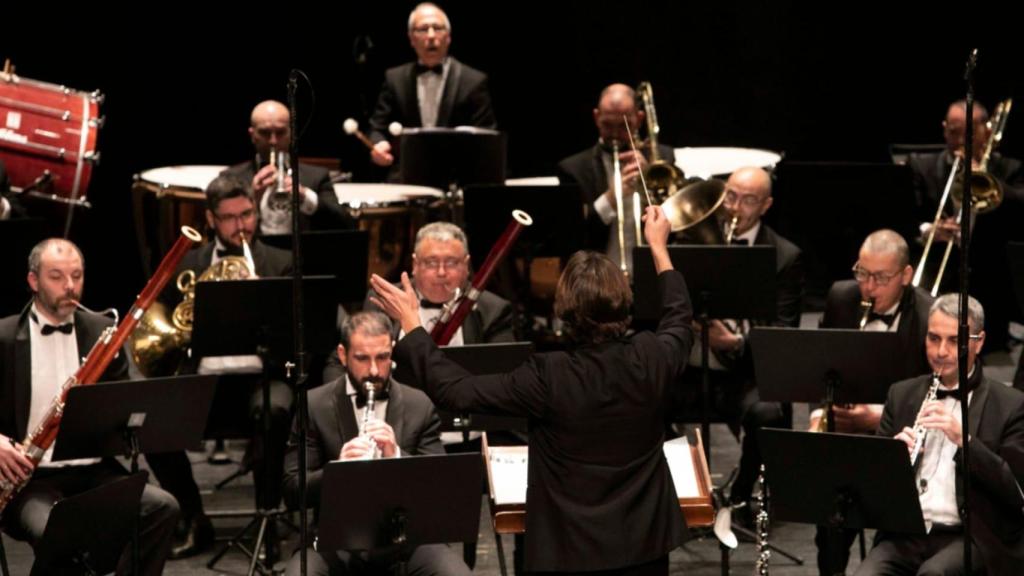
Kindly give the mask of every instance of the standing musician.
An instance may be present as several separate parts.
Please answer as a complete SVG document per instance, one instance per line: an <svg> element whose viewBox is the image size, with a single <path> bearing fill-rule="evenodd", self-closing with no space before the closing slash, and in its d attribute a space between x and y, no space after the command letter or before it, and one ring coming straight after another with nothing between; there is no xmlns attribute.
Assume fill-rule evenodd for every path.
<svg viewBox="0 0 1024 576"><path fill-rule="evenodd" d="M395 159L394 152L387 138L389 126L392 122L398 122L404 127L444 127L467 126L496 129L497 125L485 74L449 56L452 29L447 14L433 3L425 2L416 6L410 14L408 22L408 37L416 56L416 61L388 69L372 116L369 121L370 137L374 145L370 152L373 164L384 167L393 166ZM393 168L390 174L397 180L397 171Z"/></svg>
<svg viewBox="0 0 1024 576"><path fill-rule="evenodd" d="M314 508L319 508L323 467L330 461L363 459L376 448L382 458L444 453L438 432L440 421L433 405L423 392L395 381L391 375L392 353L392 322L382 312L364 311L345 319L337 354L346 370L342 376L309 392L309 430L303 443L297 420L293 424L287 448L284 472L284 494L291 509L299 507L299 449L307 450L307 505ZM377 553L357 554L341 551L336 554L317 554L311 550L308 556L308 573L314 575L389 572L395 558ZM408 561L409 573L425 575L469 576L470 569L446 544L417 546ZM367 393L363 386L371 381L376 389L372 415L368 415L364 430L360 430L359 418L367 409ZM299 573L299 557L297 549L285 573L293 576Z"/></svg>
<svg viewBox="0 0 1024 576"><path fill-rule="evenodd" d="M527 572L572 573L597 570L604 574L668 574L668 553L682 543L685 526L662 449L664 435L662 422L667 391L677 376L693 342L692 309L683 277L673 270L666 246L670 225L660 207L647 207L645 235L658 273L663 314L656 333L642 332L627 336L632 293L621 270L603 254L578 251L568 262L557 286L555 309L579 345L573 351L535 354L520 367L505 374L473 376L443 355L421 325L418 294L405 274L399 288L374 275L375 302L400 323L405 335L394 350L397 363L408 365L438 407L452 411L520 415L530 419L525 566Z"/></svg>
<svg viewBox="0 0 1024 576"><path fill-rule="evenodd" d="M647 158L632 151L624 117L628 119L629 127L635 130L644 122L645 114L638 106L634 89L624 84L612 84L603 89L593 115L599 138L597 144L559 162L557 172L560 183L580 186L582 208L586 223L584 245L589 249L603 252L619 265L621 252L617 235L611 232L616 223L617 213L613 179L613 141L618 145L622 179L624 223L628 224L634 221L632 195L640 190L640 172L647 169ZM632 248L636 245L635 226L625 225L623 229L625 237L627 268L631 271ZM674 162L673 148L659 144L658 156L670 163Z"/></svg>
<svg viewBox="0 0 1024 576"><path fill-rule="evenodd" d="M976 361L985 341L983 306L972 297L969 301L968 381L964 387L958 384L958 355L959 295L947 294L934 301L929 314L926 347L930 369L940 379L935 400L925 401L933 376L924 375L891 385L877 434L905 441L914 461L915 445L924 434L922 448L916 454L915 473L927 534L923 536L878 532L873 549L855 572L858 576L878 575L954 574L963 572L963 529L962 448L965 440L970 442L971 490L969 499L974 573L984 567L989 576L1019 574L1024 555L1024 499L1020 487L1024 477L1024 393L984 377L981 363ZM961 427L961 404L965 387L970 405L970 430L965 434Z"/></svg>
<svg viewBox="0 0 1024 576"><path fill-rule="evenodd" d="M914 271L909 261L909 248L904 238L892 230L882 229L869 234L860 248L858 259L853 269L855 280L836 281L828 291L821 328L859 329L877 332L896 332L899 337L900 356L903 360L903 374L908 377L929 371L925 347L929 309L933 300L926 290L910 286ZM849 406L834 405L835 432L873 434L878 427L883 408L882 404L857 404ZM848 560L848 550L859 531L843 530L844 542L839 566L830 566L833 562L826 545L828 532L819 527L815 539L818 549L818 563L820 574L828 576L845 570ZM824 409L818 408L811 413L809 430L821 431L820 420Z"/></svg>
<svg viewBox="0 0 1024 576"><path fill-rule="evenodd" d="M195 371L201 374L220 374L218 389L245 386L251 388L248 413L252 422L253 442L250 446L253 474L258 504L265 509L274 509L280 501L280 487L277 481L280 477L292 403L292 392L284 382L276 379L270 381L271 403L270 407L271 431L267 446L263 445L262 421L263 401L261 386L263 366L258 356L229 356L192 359L199 364L186 367L185 372ZM207 208L206 213L207 224L214 232L214 241L186 253L175 276L185 270L192 270L197 278L208 268L225 257L243 257L242 237L251 240L251 252L255 277L287 276L291 271L291 253L264 244L254 237L260 216L249 183L234 176L223 174L212 181L206 191ZM161 484L178 498L182 509L182 522L177 531L171 557L175 559L195 555L212 545L214 536L211 524L205 513L189 460L183 452L147 455L147 461ZM272 523L267 526L271 532L267 539L268 557L274 557L278 544ZM174 288L163 291L161 301L171 310L177 303ZM270 477L276 479L268 485L265 480L264 461L271 467Z"/></svg>
<svg viewBox="0 0 1024 576"><path fill-rule="evenodd" d="M20 314L0 319L0 478L7 482L16 482L30 476L30 480L3 511L4 529L15 538L27 540L34 546L43 535L51 509L56 501L115 480L127 474L126 470L112 458L51 462L52 448L45 454L36 470L17 446L17 439L26 437L42 420L61 387L80 367L80 360L93 347L104 329L112 324L110 319L78 310L84 284L84 259L78 247L68 240L49 239L38 243L29 254L27 280L34 297ZM151 484L146 484L140 506L140 574L161 574L171 545L173 530L179 514L178 505L173 496ZM127 379L128 373L127 354L121 353L109 364L101 379L106 381ZM130 566L130 551L127 546L118 564L118 574L127 574Z"/></svg>
<svg viewBox="0 0 1024 576"><path fill-rule="evenodd" d="M1003 190L1003 203L993 211L977 215L972 230L970 289L986 307L988 320L989 350L1005 348L1009 321L1016 306L1010 287L1011 283L1007 266L1006 243L1013 240L1024 240L1024 227L1019 226L1024 214L1024 164L1019 160L1007 157L995 152L988 162L986 171ZM966 103L962 100L950 104L942 124L946 150L938 153L911 154L907 162L913 172L916 206L923 236L927 237L955 159L963 156L966 130ZM989 113L983 105L975 101L973 108L973 149L972 168L976 173L992 131L988 125ZM953 201L948 201L943 218L936 233L936 241L959 241L960 228L953 212ZM945 270L941 287L943 291L956 289L959 276L955 264ZM943 251L933 250L931 261L925 271L933 276ZM950 259L954 263L958 261L955 250Z"/></svg>
<svg viewBox="0 0 1024 576"><path fill-rule="evenodd" d="M257 105L251 112L249 134L256 153L253 160L230 167L225 172L251 183L260 213L260 232L264 234L285 234L291 232L292 218L290 211L292 187L292 178L289 170L291 162L285 162L291 142L290 113L286 106L278 101L268 100ZM329 229L354 227L351 217L339 203L327 170L318 166L299 164L299 171L301 200L300 207L302 228ZM271 162L271 152L286 167L284 173L278 170L277 162ZM283 195L274 195L279 189L285 191Z"/></svg>

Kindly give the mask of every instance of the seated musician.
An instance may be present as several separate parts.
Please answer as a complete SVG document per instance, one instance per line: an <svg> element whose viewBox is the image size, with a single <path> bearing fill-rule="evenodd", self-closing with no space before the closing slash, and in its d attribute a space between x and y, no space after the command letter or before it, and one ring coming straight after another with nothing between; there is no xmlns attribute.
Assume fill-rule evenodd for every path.
<svg viewBox="0 0 1024 576"><path fill-rule="evenodd" d="M670 225L660 207L647 208L645 236L657 269L663 314L656 334L647 331L626 336L633 293L619 267L601 253L578 252L570 259L557 285L555 309L579 345L573 351L535 354L520 367L505 374L473 376L443 355L425 331L420 314L420 298L406 274L400 288L374 275L375 302L400 323L405 334L394 351L398 364L407 364L434 402L445 410L526 416L530 419L525 566L527 572L626 574L668 574L668 553L682 543L685 526L662 447L664 438L663 417L667 390L676 379L693 342L692 310L683 277L673 270L666 246Z"/></svg>
<svg viewBox="0 0 1024 576"><path fill-rule="evenodd" d="M84 258L76 245L65 239L48 239L36 245L29 255L27 280L33 294L32 300L20 314L0 319L0 485L30 479L18 495L4 508L2 516L4 529L15 538L27 540L34 546L43 535L51 509L56 501L123 477L128 472L112 458L51 462L52 448L45 453L36 468L16 444L40 423L64 382L78 370L80 362L111 323L111 319L76 309L84 287ZM179 514L178 505L173 496L152 484L146 484L142 495L140 513L140 574L161 574L171 545L173 530ZM123 353L111 360L101 380L122 380L128 377L127 354ZM130 550L126 547L118 566L118 574L129 574Z"/></svg>
<svg viewBox="0 0 1024 576"><path fill-rule="evenodd" d="M219 374L218 391L241 387L250 388L248 413L253 432L250 454L258 505L265 509L275 509L280 501L279 480L292 403L292 392L284 382L273 377L270 382L271 402L270 408L271 430L267 445L263 446L262 421L263 398L260 384L264 373L261 359L256 356L228 356L224 357L191 358L191 363L182 369L182 373ZM285 276L291 273L291 253L264 244L254 237L260 216L249 183L232 175L221 175L212 181L206 191L207 208L206 213L207 224L214 232L214 241L185 254L174 277L186 270L192 270L197 278L211 266L228 257L243 258L242 235L250 242L255 277ZM182 522L177 531L171 557L175 559L197 554L213 544L213 530L205 513L189 460L185 453L146 454L150 467L161 484L178 498L182 509ZM159 298L169 309L173 309L181 298L173 284ZM268 539L268 556L273 557L278 545L276 534L271 523ZM263 458L272 469L269 475L263 472ZM211 418L217 417L216 407L211 413ZM274 479L268 485L266 477Z"/></svg>
<svg viewBox="0 0 1024 576"><path fill-rule="evenodd" d="M273 193L278 189L279 174L276 165L270 163L271 149L278 155L288 153L291 139L289 110L280 102L268 100L257 105L252 111L249 132L255 152L253 160L230 167L225 172L249 182L255 194L261 217L259 230L263 234L285 234L290 232L292 224L291 207L292 178L290 174L280 175L280 182L287 194L276 199ZM301 229L329 229L354 227L352 218L339 203L327 170L316 165L299 164Z"/></svg>
<svg viewBox="0 0 1024 576"><path fill-rule="evenodd" d="M909 248L903 237L891 230L883 229L871 233L862 244L853 272L855 279L834 282L828 293L821 328L858 329L864 319L863 330L896 332L899 336L900 355L903 361L903 375L909 377L929 371L925 349L928 313L933 298L924 290L910 286L914 271L909 261ZM835 405L835 432L852 433L875 433L884 407L879 404L857 404L849 406ZM842 553L829 556L826 544L827 531L819 527L815 540L818 547L819 574L830 575L844 570L848 562L848 550L859 531L843 531ZM823 411L820 407L811 413L809 430L819 431ZM870 310L866 314L861 302L871 302ZM839 566L828 566L837 561Z"/></svg>
<svg viewBox="0 0 1024 576"><path fill-rule="evenodd" d="M1024 479L1024 394L984 376L978 356L985 342L984 309L972 296L969 301L968 380L964 386L958 380L958 357L959 295L947 293L932 304L928 318L926 349L930 371L939 376L938 399L924 402L933 377L926 374L891 385L877 434L902 440L912 454L918 435L924 433L923 447L917 457L915 473L927 534L923 536L878 532L874 546L855 574L861 575L963 574L963 525L962 450L965 441L970 443L971 492L969 496L973 572L978 574L983 566L989 576L1019 575L1024 553L1024 497L1019 489ZM963 389L967 389L971 426L966 434L961 427L961 408Z"/></svg>
<svg viewBox="0 0 1024 576"><path fill-rule="evenodd" d="M392 322L381 312L365 311L346 318L337 354L346 371L342 376L310 391L308 399L309 415L309 431L304 444L307 451L307 502L310 507L318 508L320 503L322 470L327 461L365 459L375 448L382 458L444 453L438 433L440 422L433 405L423 392L396 382L391 376L392 352ZM341 551L333 554L308 550L308 573L314 575L341 574L390 574L395 558L379 554L357 554ZM457 553L444 544L419 546L412 554L407 565L409 573L427 575L467 575L471 572ZM287 447L284 472L284 496L292 508L299 506L299 451L303 444L296 420ZM372 382L376 388L373 415L364 430L360 431L366 400L365 382ZM287 569L287 575L299 574L299 555L297 550Z"/></svg>

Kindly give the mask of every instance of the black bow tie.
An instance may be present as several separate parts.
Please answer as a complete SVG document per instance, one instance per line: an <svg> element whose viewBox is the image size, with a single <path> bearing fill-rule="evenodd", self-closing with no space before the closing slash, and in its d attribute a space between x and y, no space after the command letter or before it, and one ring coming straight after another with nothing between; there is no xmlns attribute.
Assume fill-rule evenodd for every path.
<svg viewBox="0 0 1024 576"><path fill-rule="evenodd" d="M871 322L876 320L880 320L888 326L891 327L896 317L897 313L889 314L882 314L871 311L868 316L868 321Z"/></svg>
<svg viewBox="0 0 1024 576"><path fill-rule="evenodd" d="M389 399L389 387L386 383L383 388L374 394L375 402L385 401ZM367 397L365 391L362 393L354 393L351 395L355 396L356 407L360 408L365 408Z"/></svg>
<svg viewBox="0 0 1024 576"><path fill-rule="evenodd" d="M942 400L946 398L951 397L957 400L961 400L961 392L960 388L948 389L940 387L936 391L936 397L938 400Z"/></svg>
<svg viewBox="0 0 1024 576"><path fill-rule="evenodd" d="M424 298L420 300L420 307L424 309L442 309L446 303L435 303Z"/></svg>
<svg viewBox="0 0 1024 576"><path fill-rule="evenodd" d="M233 248L220 248L216 249L216 256L219 258L223 258L232 256L236 256L240 257L244 256L243 250L240 248Z"/></svg>
<svg viewBox="0 0 1024 576"><path fill-rule="evenodd" d="M417 63L415 66L416 76L431 72L441 75L443 72L443 64L437 64L432 66L428 66L423 64Z"/></svg>
<svg viewBox="0 0 1024 576"><path fill-rule="evenodd" d="M731 240L731 245L738 245L749 246L750 244L749 240L744 238L735 238Z"/></svg>
<svg viewBox="0 0 1024 576"><path fill-rule="evenodd" d="M41 324L41 332L43 336L47 336L55 332L62 332L63 334L70 335L73 330L73 323L65 323L59 325Z"/></svg>

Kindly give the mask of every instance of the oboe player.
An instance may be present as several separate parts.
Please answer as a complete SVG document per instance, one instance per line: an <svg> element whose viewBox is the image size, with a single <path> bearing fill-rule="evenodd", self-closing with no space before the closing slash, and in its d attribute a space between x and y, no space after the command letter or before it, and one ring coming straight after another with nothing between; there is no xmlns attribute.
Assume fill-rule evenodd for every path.
<svg viewBox="0 0 1024 576"><path fill-rule="evenodd" d="M374 275L375 302L400 322L406 334L395 349L396 360L409 366L439 407L459 412L484 412L523 415L530 419L525 570L531 572L570 573L601 570L603 574L668 574L668 553L683 542L684 523L662 450L663 414L667 390L683 366L693 341L691 304L683 277L673 270L666 246L670 225L659 207L647 208L645 233L658 274L663 314L657 333L643 332L627 336L632 292L617 265L601 253L577 252L569 261L556 289L555 313L564 320L579 346L570 351L534 355L516 370L505 374L474 377L446 358L421 326L418 298L407 276L399 288Z"/></svg>
<svg viewBox="0 0 1024 576"><path fill-rule="evenodd" d="M3 511L4 530L14 537L34 544L42 537L52 507L57 500L115 480L127 474L126 470L113 459L92 459L50 463L50 454L45 455L35 471L15 445L43 419L50 404L64 382L78 370L81 358L87 354L112 319L78 310L84 284L84 259L78 247L68 240L48 239L36 245L29 254L27 281L34 297L20 314L0 319L0 480L11 483L31 474L31 480ZM147 484L142 494L140 512L140 574L160 574L170 548L174 526L179 514L178 504L174 497L152 484ZM128 377L126 354L122 353L109 364L102 380L120 380ZM118 568L119 575L127 572L131 563L127 546Z"/></svg>
<svg viewBox="0 0 1024 576"><path fill-rule="evenodd" d="M963 571L963 536L962 449L964 441L970 442L971 487L970 506L973 545L972 568L977 572L983 565L990 576L1020 574L1020 562L1024 557L1024 500L1019 487L1024 479L1024 393L984 377L978 357L985 340L983 307L972 297L969 301L968 383L958 383L958 294L947 294L937 299L930 309L925 351L932 371L941 378L937 400L922 405L932 378L930 374L896 383L890 388L878 434L901 439L911 451L915 443L915 424L923 428L926 434L923 450L917 459L915 473L927 534L922 536L879 532L874 548L856 572L857 576L879 574L954 574ZM960 416L964 388L968 392L971 420L970 431L962 431Z"/></svg>

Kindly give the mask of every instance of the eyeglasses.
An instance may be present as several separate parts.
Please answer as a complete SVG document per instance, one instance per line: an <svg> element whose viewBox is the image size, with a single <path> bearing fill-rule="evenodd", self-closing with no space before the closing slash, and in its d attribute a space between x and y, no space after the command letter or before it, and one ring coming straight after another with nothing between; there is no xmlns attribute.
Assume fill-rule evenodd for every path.
<svg viewBox="0 0 1024 576"><path fill-rule="evenodd" d="M238 214L213 214L216 220L221 223L237 220L241 222L245 222L250 220L255 217L256 213L255 209L248 209Z"/></svg>
<svg viewBox="0 0 1024 576"><path fill-rule="evenodd" d="M898 272L891 273L887 272L870 272L860 267L860 264L855 264L852 269L854 278L860 283L865 283L873 278L877 286L885 286L894 278L901 274Z"/></svg>
<svg viewBox="0 0 1024 576"><path fill-rule="evenodd" d="M740 195L731 190L726 192L725 201L730 204L734 204L738 203L747 208L758 208L764 200L756 195L748 194Z"/></svg>
<svg viewBox="0 0 1024 576"><path fill-rule="evenodd" d="M435 271L443 267L449 270L458 268L464 265L465 261L464 259L456 258L446 258L442 259L434 258L428 258L421 260L417 260L418 264L428 270Z"/></svg>
<svg viewBox="0 0 1024 576"><path fill-rule="evenodd" d="M412 29L412 32L417 35L424 36L428 35L431 30L433 30L435 34L440 34L448 31L447 26L440 24L429 24L427 25L423 25L417 26Z"/></svg>

